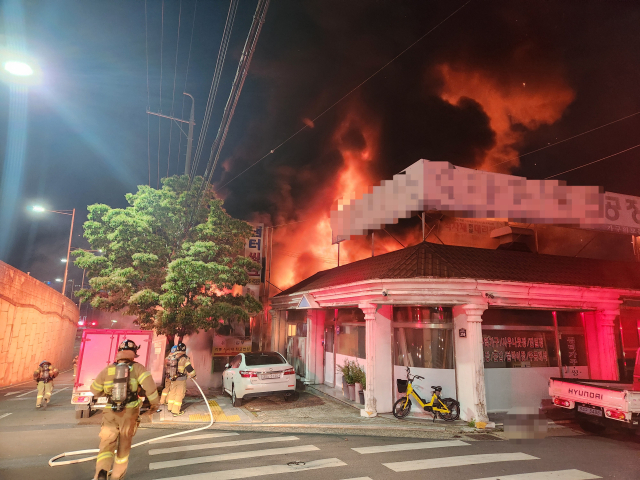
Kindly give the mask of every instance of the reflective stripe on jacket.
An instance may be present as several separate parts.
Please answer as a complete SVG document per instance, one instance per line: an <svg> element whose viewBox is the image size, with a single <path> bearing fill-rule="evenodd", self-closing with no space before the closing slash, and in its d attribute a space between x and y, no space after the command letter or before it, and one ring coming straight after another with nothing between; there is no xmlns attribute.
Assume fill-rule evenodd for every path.
<svg viewBox="0 0 640 480"><path fill-rule="evenodd" d="M159 397L157 391L157 387L150 374L143 365L137 362L131 362L129 383L130 391L135 395L140 385L143 388L151 405L156 405L159 401ZM91 392L97 397L103 394L110 395L113 387L116 370L115 365L111 364L101 371L93 382L90 388ZM126 408L133 408L138 407L141 403L140 398L135 398L137 399L126 404Z"/></svg>
<svg viewBox="0 0 640 480"><path fill-rule="evenodd" d="M179 357L178 364L178 375L183 377L187 375L192 378L196 376L196 373L190 361L190 358L183 352L179 352L178 359Z"/></svg>

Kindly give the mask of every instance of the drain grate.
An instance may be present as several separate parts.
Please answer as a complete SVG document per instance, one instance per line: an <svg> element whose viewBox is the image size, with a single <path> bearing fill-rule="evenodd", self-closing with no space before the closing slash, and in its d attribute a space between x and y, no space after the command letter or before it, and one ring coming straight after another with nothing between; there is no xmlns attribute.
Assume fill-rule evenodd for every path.
<svg viewBox="0 0 640 480"><path fill-rule="evenodd" d="M471 439L476 440L483 440L498 441L502 441L503 439L497 436L491 434L483 433L469 433L465 434L465 436Z"/></svg>

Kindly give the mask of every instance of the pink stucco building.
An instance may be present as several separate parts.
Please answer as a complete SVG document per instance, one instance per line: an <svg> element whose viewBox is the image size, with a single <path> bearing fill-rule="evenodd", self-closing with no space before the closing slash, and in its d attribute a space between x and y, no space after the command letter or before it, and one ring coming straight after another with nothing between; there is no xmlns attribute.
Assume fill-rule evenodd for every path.
<svg viewBox="0 0 640 480"><path fill-rule="evenodd" d="M442 385L444 397L455 397L460 401L462 419L486 420L489 415L519 406L536 406L548 400L547 383L550 377L566 377L617 380L624 375L624 362L619 325L621 310L634 325L633 315L640 299L640 266L636 263L547 255L520 251L480 249L423 242L417 245L317 273L272 298L272 348L285 354L294 365L301 380L307 383L341 387L341 379L337 366L350 359L357 360L367 372L364 417L391 411L398 394L395 387L397 378L404 378L407 366L427 379L422 383L424 395L428 395L430 385Z"/></svg>

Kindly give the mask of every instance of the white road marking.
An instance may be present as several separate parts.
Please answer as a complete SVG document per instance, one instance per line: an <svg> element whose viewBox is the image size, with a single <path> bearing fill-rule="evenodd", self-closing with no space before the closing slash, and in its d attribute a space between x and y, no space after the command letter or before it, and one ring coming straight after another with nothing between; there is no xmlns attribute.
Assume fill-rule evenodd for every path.
<svg viewBox="0 0 640 480"><path fill-rule="evenodd" d="M34 393L37 392L37 388L36 390L29 391L20 395L19 394L16 398L22 397L30 393Z"/></svg>
<svg viewBox="0 0 640 480"><path fill-rule="evenodd" d="M70 387L66 387L55 391L51 394L51 396L56 395L56 394L68 389Z"/></svg>
<svg viewBox="0 0 640 480"><path fill-rule="evenodd" d="M22 390L19 391L11 392L5 394L4 396L9 396L18 394L22 392Z"/></svg>
<svg viewBox="0 0 640 480"><path fill-rule="evenodd" d="M214 462L267 456L274 455L281 455L320 450L319 448L312 445L304 445L300 446L279 448L250 451L237 452L200 457L195 457L183 459L150 463L149 468L151 470L189 465Z"/></svg>
<svg viewBox="0 0 640 480"><path fill-rule="evenodd" d="M222 433L215 433L199 435L178 436L159 440L150 442L153 444L168 443L181 441L188 440L199 440L209 438L223 437L230 436L236 436L240 433L230 432L226 433L220 432Z"/></svg>
<svg viewBox="0 0 640 480"><path fill-rule="evenodd" d="M0 419L4 418L12 414L13 413L7 413L0 415Z"/></svg>
<svg viewBox="0 0 640 480"><path fill-rule="evenodd" d="M551 471L520 474L508 475L501 475L497 477L488 477L475 480L584 480L599 479L603 477L594 475L575 469L571 469L569 470Z"/></svg>
<svg viewBox="0 0 640 480"><path fill-rule="evenodd" d="M294 436L286 436L282 437L259 438L244 440L225 442L191 445L149 450L149 455L154 455L190 451L213 448L222 448L257 444L277 442L299 440L299 438Z"/></svg>
<svg viewBox="0 0 640 480"><path fill-rule="evenodd" d="M156 480L232 480L248 478L266 475L294 473L310 470L332 467L346 466L346 463L336 458L325 459L308 462L304 465L273 465L221 471L171 477Z"/></svg>
<svg viewBox="0 0 640 480"><path fill-rule="evenodd" d="M415 460L382 464L396 472L401 472L418 470L471 465L499 462L530 460L538 459L540 458L522 453L503 453L499 454L483 454L436 458L431 459Z"/></svg>
<svg viewBox="0 0 640 480"><path fill-rule="evenodd" d="M373 480L369 477L356 477L358 478L344 479L347 480Z"/></svg>
<svg viewBox="0 0 640 480"><path fill-rule="evenodd" d="M443 447L466 446L470 444L459 440L453 440L451 441L437 441L387 445L373 446L367 447L353 448L351 449L361 454L367 454L400 451L422 449L439 448Z"/></svg>

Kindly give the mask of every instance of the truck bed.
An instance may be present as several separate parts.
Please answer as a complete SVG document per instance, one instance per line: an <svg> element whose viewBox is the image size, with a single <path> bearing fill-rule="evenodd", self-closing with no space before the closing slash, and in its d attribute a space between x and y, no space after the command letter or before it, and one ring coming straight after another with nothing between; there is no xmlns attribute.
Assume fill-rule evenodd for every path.
<svg viewBox="0 0 640 480"><path fill-rule="evenodd" d="M554 380L578 385L602 388L610 390L618 391L633 390L633 384L616 381L606 380L599 380L569 379L557 377L553 377L550 379Z"/></svg>

